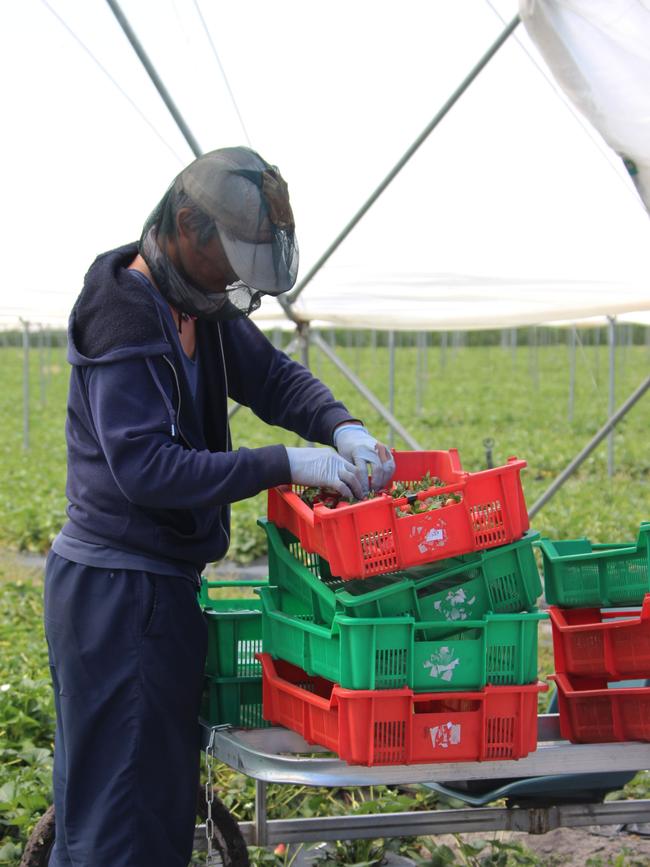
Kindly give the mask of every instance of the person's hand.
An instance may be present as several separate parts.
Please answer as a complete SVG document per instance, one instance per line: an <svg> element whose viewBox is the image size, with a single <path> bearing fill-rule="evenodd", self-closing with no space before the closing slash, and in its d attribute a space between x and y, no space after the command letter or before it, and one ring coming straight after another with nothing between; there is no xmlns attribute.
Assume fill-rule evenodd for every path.
<svg viewBox="0 0 650 867"><path fill-rule="evenodd" d="M344 497L353 497L361 500L363 496L363 486L360 472L354 464L347 461L333 450L326 448L294 447L286 447L289 460L292 483L300 485L322 487L337 491Z"/></svg>
<svg viewBox="0 0 650 867"><path fill-rule="evenodd" d="M358 469L361 476L364 497L368 492L368 465L371 465L371 478L370 485L374 491L385 488L395 472L395 462L392 454L388 448L372 437L364 426L357 424L343 424L334 431L334 445L341 456L346 460L354 464Z"/></svg>

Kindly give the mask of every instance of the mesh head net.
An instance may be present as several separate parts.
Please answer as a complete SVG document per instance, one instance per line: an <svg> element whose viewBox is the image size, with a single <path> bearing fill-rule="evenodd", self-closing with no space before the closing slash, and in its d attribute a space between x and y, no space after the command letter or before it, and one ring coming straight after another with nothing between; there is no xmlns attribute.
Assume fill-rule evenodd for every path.
<svg viewBox="0 0 650 867"><path fill-rule="evenodd" d="M139 250L151 270L161 292L177 309L203 318L224 319L249 314L259 306L261 294L278 295L291 289L296 280L298 265L298 249L287 185L277 169L266 162L255 152L243 146L212 151L198 158L179 174L144 226ZM167 255L165 238L175 238L177 234L177 213L187 207L197 243L201 247L216 234L235 278L224 290L213 291L201 285Z"/></svg>

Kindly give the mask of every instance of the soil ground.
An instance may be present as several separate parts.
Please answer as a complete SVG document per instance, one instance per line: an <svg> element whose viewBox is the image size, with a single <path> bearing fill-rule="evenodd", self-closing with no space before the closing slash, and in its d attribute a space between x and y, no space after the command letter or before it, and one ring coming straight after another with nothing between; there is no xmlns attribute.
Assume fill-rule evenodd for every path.
<svg viewBox="0 0 650 867"><path fill-rule="evenodd" d="M618 831L615 825L587 828L559 828L540 836L521 833L498 832L494 837L501 840L515 840L533 852L539 857L541 864L550 867L585 867L588 863L596 867L650 867L650 836L646 837L624 831ZM435 838L438 844L445 843L455 850L455 839L449 835ZM467 834L462 837L470 842L474 838L484 838L489 835ZM642 827L650 835L650 824Z"/></svg>

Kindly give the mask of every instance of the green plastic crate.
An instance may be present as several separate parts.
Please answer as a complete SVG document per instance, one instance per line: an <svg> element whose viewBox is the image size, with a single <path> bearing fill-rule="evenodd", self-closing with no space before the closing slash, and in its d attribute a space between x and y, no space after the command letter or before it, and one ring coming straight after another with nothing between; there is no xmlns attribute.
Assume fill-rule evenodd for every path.
<svg viewBox="0 0 650 867"><path fill-rule="evenodd" d="M263 586L266 581L223 581L209 582L203 579L199 598L208 630L208 649L206 663L206 672L201 713L203 719L213 725L228 723L239 727L257 727L263 725L262 715L262 675L260 663L255 657L262 648L262 625L261 602L259 598L210 598L209 590L215 588L225 588L236 593L242 588Z"/></svg>
<svg viewBox="0 0 650 867"><path fill-rule="evenodd" d="M280 593L274 586L259 589L262 605L263 649L274 657L293 663L312 675L319 675L345 688L363 690L388 689L406 687L423 692L482 689L486 685L510 685L531 683L537 681L537 643L538 621L547 616L539 611L514 614L486 614L482 620L472 620L456 626L453 634L449 635L449 624L445 622L417 622L413 617L353 618L337 613L331 627L316 624L305 607L301 614L283 612L279 607Z"/></svg>
<svg viewBox="0 0 650 867"><path fill-rule="evenodd" d="M206 661L206 673L213 676L230 677L261 676L261 668L255 656L261 649L261 605L259 599L213 600L221 606L204 609L204 615L208 628L208 649Z"/></svg>
<svg viewBox="0 0 650 867"><path fill-rule="evenodd" d="M564 607L613 607L627 605L641 605L645 594L650 592L650 522L643 522L640 526L637 542L621 544L593 544L586 538L558 541L543 538L537 543L542 553L544 574L545 596L547 603Z"/></svg>
<svg viewBox="0 0 650 867"><path fill-rule="evenodd" d="M281 594L280 608L287 612L290 596L299 600L316 623L330 626L337 612L350 617L372 618L402 616L410 616L418 620L461 622L468 619L480 619L487 612L510 613L533 609L542 589L532 545L540 536L532 530L516 543L443 561L406 571L360 580L344 581L331 575L327 562L317 555L306 552L295 537L266 520L259 520L267 535L270 584L278 587Z"/></svg>
<svg viewBox="0 0 650 867"><path fill-rule="evenodd" d="M229 678L219 678L206 676L202 701L201 718L210 725L230 724L237 727L256 728L270 725L262 718L262 675L257 677Z"/></svg>

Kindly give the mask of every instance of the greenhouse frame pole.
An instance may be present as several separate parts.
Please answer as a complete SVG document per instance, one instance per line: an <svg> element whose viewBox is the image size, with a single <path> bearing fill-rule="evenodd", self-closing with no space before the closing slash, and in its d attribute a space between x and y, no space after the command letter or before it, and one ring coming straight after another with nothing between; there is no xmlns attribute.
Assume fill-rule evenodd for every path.
<svg viewBox="0 0 650 867"><path fill-rule="evenodd" d="M293 304L304 289L383 192L442 120L487 64L512 34L520 22L519 14L514 17L446 101L433 118L362 206L355 214L295 288L284 298L277 298L285 310Z"/></svg>
<svg viewBox="0 0 650 867"><path fill-rule="evenodd" d="M576 326L574 323L569 330L569 354L570 358L569 377L569 390L568 413L568 419L569 423L573 423L574 419L575 401L576 367L576 354L577 332ZM613 410L611 407L608 415L611 415Z"/></svg>
<svg viewBox="0 0 650 867"><path fill-rule="evenodd" d="M395 334L394 330L389 330L388 335L389 363L389 413L394 417L395 393ZM389 434L389 446L394 448L394 428L391 426Z"/></svg>
<svg viewBox="0 0 650 867"><path fill-rule="evenodd" d="M311 343L319 348L372 406L390 426L404 441L413 451L424 451L423 447L417 442L376 396L354 373L316 332L311 332L310 337Z"/></svg>
<svg viewBox="0 0 650 867"><path fill-rule="evenodd" d="M30 377L30 361L29 354L30 348L29 344L30 340L29 332L30 324L27 320L19 319L23 327L23 336L22 340L23 346L23 446L24 450L29 450L30 442L30 385L29 381Z"/></svg>
<svg viewBox="0 0 650 867"><path fill-rule="evenodd" d="M608 410L610 417L614 411L615 403L616 365L616 317L608 317L609 353L609 387ZM608 453L607 457L608 475L611 479L614 473L614 434L612 428L608 438Z"/></svg>
<svg viewBox="0 0 650 867"><path fill-rule="evenodd" d="M202 150L193 135L162 81L116 0L106 0L106 1L135 52L145 69L151 80L193 153L197 157L202 156Z"/></svg>
<svg viewBox="0 0 650 867"><path fill-rule="evenodd" d="M650 376L648 376L621 406L608 420L580 452L567 466L529 510L528 517L532 519L582 463L606 436L610 435L616 425L637 402L650 387Z"/></svg>
<svg viewBox="0 0 650 867"><path fill-rule="evenodd" d="M303 350L303 361L308 361L308 343L313 341L335 364L398 434L413 450L422 450L410 434L363 383L316 334L309 334L309 324L301 320L292 309L293 304L306 286L406 164L515 30L521 20L518 14L513 18L454 91L425 128L371 195L299 283L286 297L278 296L278 300L285 314L296 326ZM192 151L197 157L202 155L202 151L116 0L106 0L115 17ZM229 418L237 411L233 406L229 412Z"/></svg>

